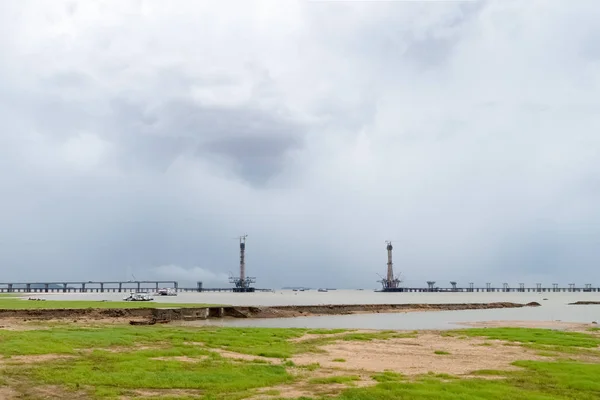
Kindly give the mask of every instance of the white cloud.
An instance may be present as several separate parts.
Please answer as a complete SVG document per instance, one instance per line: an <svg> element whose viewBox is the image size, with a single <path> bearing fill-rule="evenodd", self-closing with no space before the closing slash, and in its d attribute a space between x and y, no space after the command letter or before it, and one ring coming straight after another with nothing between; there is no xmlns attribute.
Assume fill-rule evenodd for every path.
<svg viewBox="0 0 600 400"><path fill-rule="evenodd" d="M6 187L0 214L7 222L0 232L7 244L0 258L15 278L54 271L85 276L111 264L102 274L118 274L122 266L175 265L159 270L186 279L220 279L238 266L235 236L249 232L248 267L260 287L295 284L371 286L385 267L385 239L395 240L396 265L408 280L420 285L425 279L482 281L508 272L515 278L548 274L548 280L559 280L568 273L589 280L599 260L589 239L598 233L597 188L600 116L597 104L600 79L600 8L594 0L568 3L559 1L407 2L256 2L231 5L182 1L173 6L159 1L55 2L7 2L0 4L0 129L0 179ZM208 271L176 267L195 264L220 266ZM34 237L38 251L22 251Z"/></svg>

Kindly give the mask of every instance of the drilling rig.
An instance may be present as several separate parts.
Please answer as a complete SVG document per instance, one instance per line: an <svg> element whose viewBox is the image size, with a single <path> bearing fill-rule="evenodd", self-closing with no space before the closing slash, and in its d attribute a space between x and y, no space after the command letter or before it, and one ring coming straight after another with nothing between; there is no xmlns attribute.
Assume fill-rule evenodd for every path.
<svg viewBox="0 0 600 400"><path fill-rule="evenodd" d="M394 276L393 270L392 253L393 247L391 241L386 241L387 257L388 260L387 265L387 276L379 281L382 285L382 292L402 292L403 290L400 286L401 280L397 277Z"/></svg>
<svg viewBox="0 0 600 400"><path fill-rule="evenodd" d="M228 281L236 286L233 289L234 292L254 292L256 288L249 286L257 280L253 277L246 277L245 262L245 257L246 239L248 235L244 235L239 237L240 251L240 273L239 277L230 277Z"/></svg>

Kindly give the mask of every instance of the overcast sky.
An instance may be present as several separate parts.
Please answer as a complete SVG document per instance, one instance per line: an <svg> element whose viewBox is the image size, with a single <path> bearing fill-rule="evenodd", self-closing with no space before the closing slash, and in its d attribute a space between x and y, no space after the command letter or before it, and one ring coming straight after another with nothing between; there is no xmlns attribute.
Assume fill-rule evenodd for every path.
<svg viewBox="0 0 600 400"><path fill-rule="evenodd" d="M597 0L318 2L270 1L39 1L9 0L0 2L0 281L16 280L173 279L190 283L203 279L205 286L226 286L229 272L238 274L238 235L248 234L247 270L259 287L312 286L374 288L386 269L385 240L393 240L395 267L409 286L423 286L428 279L447 287L450 280L480 284L600 283L600 5Z"/></svg>

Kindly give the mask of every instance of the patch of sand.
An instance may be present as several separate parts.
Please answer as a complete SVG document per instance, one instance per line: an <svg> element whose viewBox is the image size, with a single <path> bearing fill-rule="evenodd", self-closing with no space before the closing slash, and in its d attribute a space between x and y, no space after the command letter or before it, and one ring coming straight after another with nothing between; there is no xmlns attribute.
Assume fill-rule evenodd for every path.
<svg viewBox="0 0 600 400"><path fill-rule="evenodd" d="M42 330L51 329L52 325L59 326L63 326L71 324L75 324L87 327L91 327L111 325L129 325L129 320L121 318L103 318L99 319L83 318L72 319L60 318L43 319L29 318L5 317L0 319L0 329L21 331L24 330Z"/></svg>
<svg viewBox="0 0 600 400"><path fill-rule="evenodd" d="M288 341L293 342L300 342L312 340L314 339L333 338L345 335L351 333L362 333L377 332L376 330L356 329L350 329L344 332L328 334L306 334L300 337L291 339Z"/></svg>
<svg viewBox="0 0 600 400"><path fill-rule="evenodd" d="M38 324L25 321L19 318L4 318L0 320L0 330L20 331L31 330L36 330L51 329L47 326L41 326Z"/></svg>
<svg viewBox="0 0 600 400"><path fill-rule="evenodd" d="M484 369L506 370L517 369L510 364L518 360L546 360L550 358L537 355L532 351L516 346L504 346L502 341L493 341L476 338L460 339L452 337L443 337L436 334L424 334L414 338L407 338L384 340L376 340L368 342L338 342L323 346L324 354L303 354L292 357L292 361L298 365L305 365L317 362L324 368L335 368L348 371L360 371L381 372L388 370L408 375L425 374L429 372L457 375L469 374L473 371ZM436 350L450 353L442 355L435 354ZM343 363L332 361L338 358L346 359Z"/></svg>
<svg viewBox="0 0 600 400"><path fill-rule="evenodd" d="M91 398L86 391L82 390L75 391L67 390L63 387L56 385L34 385L27 382L15 382L12 391L15 395L14 399L39 399L52 400L75 399L82 400ZM0 399L6 399L1 396L2 392L0 391ZM11 397L6 398L11 399Z"/></svg>
<svg viewBox="0 0 600 400"><path fill-rule="evenodd" d="M260 356L239 353L225 350L216 348L210 348L209 350L222 356L223 357L236 360L248 361L252 361L259 360L263 362L278 364L282 364L283 360L276 358L272 358Z"/></svg>
<svg viewBox="0 0 600 400"><path fill-rule="evenodd" d="M11 388L7 387L0 387L0 399L4 400L8 400L17 399L17 392Z"/></svg>
<svg viewBox="0 0 600 400"><path fill-rule="evenodd" d="M17 362L22 364L26 364L41 363L50 361L66 359L71 359L75 357L69 355L51 354L43 354L41 355L27 355L11 356L8 360L12 362Z"/></svg>
<svg viewBox="0 0 600 400"><path fill-rule="evenodd" d="M289 398L310 397L328 395L335 395L350 387L362 387L371 386L377 384L370 376L356 373L352 374L345 372L335 371L323 369L309 372L296 369L289 371L294 375L302 379L297 382L258 389L257 394L249 399L252 400L266 400L274 398ZM349 375L358 376L359 380L354 381L347 383L329 383L319 384L311 383L310 380L316 378L326 378L338 376L347 376Z"/></svg>
<svg viewBox="0 0 600 400"><path fill-rule="evenodd" d="M136 389L129 391L132 395L125 395L120 397L121 400L125 400L134 399L141 397L147 398L148 397L152 398L153 397L159 398L168 397L173 397L202 396L202 390L184 389Z"/></svg>
<svg viewBox="0 0 600 400"><path fill-rule="evenodd" d="M578 323L558 321L528 321L509 320L505 321L489 321L467 322L462 322L458 324L470 327L510 327L533 328L553 329L570 330L577 330L584 331L589 328L598 326L597 324L587 323Z"/></svg>

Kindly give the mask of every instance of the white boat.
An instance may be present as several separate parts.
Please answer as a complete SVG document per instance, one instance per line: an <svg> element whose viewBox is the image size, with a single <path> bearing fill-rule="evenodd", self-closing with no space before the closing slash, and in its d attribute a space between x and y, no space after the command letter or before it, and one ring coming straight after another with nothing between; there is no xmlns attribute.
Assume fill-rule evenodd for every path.
<svg viewBox="0 0 600 400"><path fill-rule="evenodd" d="M328 290L326 289L320 288L319 287L318 292L328 292Z"/></svg>
<svg viewBox="0 0 600 400"><path fill-rule="evenodd" d="M150 301L154 300L149 294L145 293L129 293L131 294L123 299L125 301Z"/></svg>
<svg viewBox="0 0 600 400"><path fill-rule="evenodd" d="M177 292L172 288L160 288L155 294L155 295L160 296L177 296Z"/></svg>

